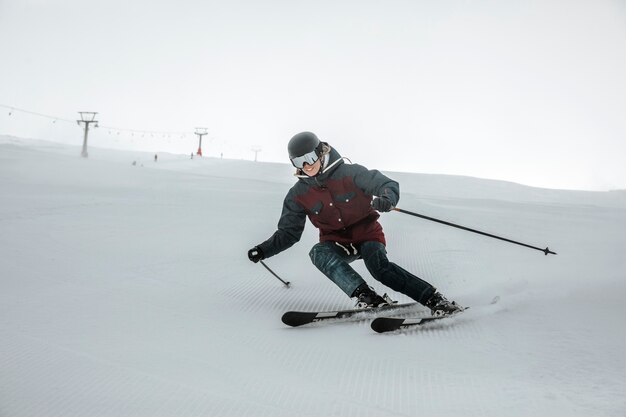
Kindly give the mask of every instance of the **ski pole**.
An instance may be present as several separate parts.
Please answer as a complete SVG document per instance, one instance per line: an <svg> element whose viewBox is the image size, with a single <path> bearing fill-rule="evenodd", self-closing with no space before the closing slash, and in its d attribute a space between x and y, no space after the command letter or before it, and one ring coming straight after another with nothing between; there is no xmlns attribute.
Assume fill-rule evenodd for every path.
<svg viewBox="0 0 626 417"><path fill-rule="evenodd" d="M287 287L289 287L290 283L291 282L286 282L282 279L273 271L261 260L260 263L273 275L279 280Z"/></svg>
<svg viewBox="0 0 626 417"><path fill-rule="evenodd" d="M552 254L556 255L556 252L550 251L548 247L544 249L498 236L452 223L416 213L401 209L397 208L393 208L393 210L406 214L421 218L457 228L479 234L508 242L522 246L541 251L547 256L548 254Z"/></svg>

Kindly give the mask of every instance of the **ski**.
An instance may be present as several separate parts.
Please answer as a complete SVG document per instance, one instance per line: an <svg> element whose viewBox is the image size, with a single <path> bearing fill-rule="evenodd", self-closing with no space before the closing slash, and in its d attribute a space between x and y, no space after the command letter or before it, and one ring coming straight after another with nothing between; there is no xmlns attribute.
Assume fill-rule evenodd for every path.
<svg viewBox="0 0 626 417"><path fill-rule="evenodd" d="M284 324L292 327L296 327L312 323L335 320L350 319L362 320L374 317L378 314L383 313L390 313L395 314L400 310L404 310L413 308L421 304L414 302L409 303L393 304L379 307L360 309L353 309L345 310L308 312L302 311L289 311L283 314L281 319Z"/></svg>
<svg viewBox="0 0 626 417"><path fill-rule="evenodd" d="M439 315L440 316L414 317L408 317L404 318L400 317L379 317L374 319L371 324L371 329L379 333L384 333L398 330L418 327L432 322L457 316L471 307L464 307L462 310L455 313ZM496 304L500 300L500 296L495 296L489 304L491 305Z"/></svg>
<svg viewBox="0 0 626 417"><path fill-rule="evenodd" d="M394 317L379 317L374 319L371 324L371 329L379 333L383 333L420 326L440 320L457 316L469 308L468 306L462 310L455 313L436 316L404 318Z"/></svg>

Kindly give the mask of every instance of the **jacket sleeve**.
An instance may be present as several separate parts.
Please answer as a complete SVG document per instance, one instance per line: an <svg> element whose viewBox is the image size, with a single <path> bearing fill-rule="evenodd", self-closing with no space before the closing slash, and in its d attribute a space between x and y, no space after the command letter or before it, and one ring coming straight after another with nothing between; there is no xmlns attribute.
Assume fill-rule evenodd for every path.
<svg viewBox="0 0 626 417"><path fill-rule="evenodd" d="M399 183L387 177L377 170L369 170L362 166L354 164L356 171L354 178L355 185L365 192L367 194L388 199L394 207L397 205L400 197Z"/></svg>
<svg viewBox="0 0 626 417"><path fill-rule="evenodd" d="M296 203L293 198L293 193L291 190L287 195L284 201L281 216L278 223L277 231L267 240L258 246L261 250L265 258L273 256L289 248L299 241L304 230L306 219L306 213L303 208Z"/></svg>

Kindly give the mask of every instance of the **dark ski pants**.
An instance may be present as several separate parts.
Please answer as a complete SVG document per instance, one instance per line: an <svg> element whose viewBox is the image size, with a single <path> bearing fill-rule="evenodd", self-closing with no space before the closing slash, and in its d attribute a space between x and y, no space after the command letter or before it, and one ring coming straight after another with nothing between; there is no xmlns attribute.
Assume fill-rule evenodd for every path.
<svg viewBox="0 0 626 417"><path fill-rule="evenodd" d="M362 259L369 273L378 281L395 291L402 293L423 304L434 294L435 288L427 282L414 275L388 260L385 247L382 243L375 241L364 242L359 245L339 245L334 242L325 241L314 245L309 254L314 265L333 282L341 288L349 297L353 296L355 290L366 281L348 264L358 259Z"/></svg>

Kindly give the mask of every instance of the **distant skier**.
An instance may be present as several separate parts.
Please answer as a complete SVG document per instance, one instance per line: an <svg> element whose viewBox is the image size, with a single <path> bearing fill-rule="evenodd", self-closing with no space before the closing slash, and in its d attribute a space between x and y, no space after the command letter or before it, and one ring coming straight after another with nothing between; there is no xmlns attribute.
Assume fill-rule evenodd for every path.
<svg viewBox="0 0 626 417"><path fill-rule="evenodd" d="M158 156L156 153L154 156L154 162L157 162Z"/></svg>
<svg viewBox="0 0 626 417"><path fill-rule="evenodd" d="M320 233L320 242L313 246L309 254L314 265L351 298L355 297L359 308L379 307L392 301L377 294L349 264L358 259L362 259L371 275L387 287L404 294L431 309L433 314L452 313L463 309L455 303L449 301L430 284L388 260L385 247L386 243L382 227L377 220L380 212L389 212L399 201L399 184L376 170L371 170L356 164L347 164L336 150L310 132L303 132L293 136L288 145L289 157L296 170L298 181L286 195L277 230L269 239L248 251L248 258L255 263L284 251L300 240L307 217Z"/></svg>

